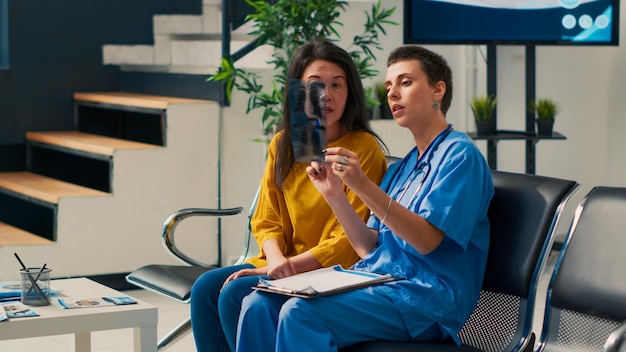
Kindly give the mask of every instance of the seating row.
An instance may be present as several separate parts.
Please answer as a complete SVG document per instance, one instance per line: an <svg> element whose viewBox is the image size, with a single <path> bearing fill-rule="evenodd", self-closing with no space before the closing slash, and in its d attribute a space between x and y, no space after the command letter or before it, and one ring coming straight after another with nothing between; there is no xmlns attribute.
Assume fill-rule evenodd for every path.
<svg viewBox="0 0 626 352"><path fill-rule="evenodd" d="M626 188L610 187L594 187L584 198L578 206L555 264L545 297L545 310L541 334L538 339L532 329L536 303L539 297L538 284L554 242L555 232L564 208L571 196L580 186L574 181L535 175L492 171L495 191L489 210L491 232L489 253L486 273L477 307L459 334L464 345L458 346L448 343L412 343L384 341L373 341L343 348L341 352L434 351L602 351L615 352L626 348L626 278L623 273L626 266ZM162 238L167 249L187 265L149 265L138 269L128 275L126 280L135 285L167 296L183 303L188 303L192 284L201 273L219 267L221 263L206 264L189 257L176 248L174 238L176 224L191 216L226 216L242 213L242 208L227 209L184 209L170 216L164 224ZM191 330L189 317L159 342L159 348L164 347ZM245 235L245 243L240 262L256 254L257 250L248 225ZM247 218L253 214L257 204L253 203Z"/></svg>

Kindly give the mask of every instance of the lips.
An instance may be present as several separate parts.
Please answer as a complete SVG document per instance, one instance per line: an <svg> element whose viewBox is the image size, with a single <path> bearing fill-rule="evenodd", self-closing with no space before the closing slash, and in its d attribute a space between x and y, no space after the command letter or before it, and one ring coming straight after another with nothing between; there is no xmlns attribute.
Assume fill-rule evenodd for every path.
<svg viewBox="0 0 626 352"><path fill-rule="evenodd" d="M393 104L391 107L392 113L395 115L396 112L402 110L404 107L398 104Z"/></svg>

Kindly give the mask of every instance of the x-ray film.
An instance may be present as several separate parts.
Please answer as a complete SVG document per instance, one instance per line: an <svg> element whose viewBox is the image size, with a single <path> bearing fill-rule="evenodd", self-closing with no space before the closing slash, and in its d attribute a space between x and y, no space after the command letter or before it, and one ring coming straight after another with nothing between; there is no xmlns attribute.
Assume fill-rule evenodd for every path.
<svg viewBox="0 0 626 352"><path fill-rule="evenodd" d="M289 81L289 97L292 140L295 158L297 162L310 162L314 160L324 160L324 155L322 151L326 148L327 142L326 119L326 83L318 81L294 80Z"/></svg>

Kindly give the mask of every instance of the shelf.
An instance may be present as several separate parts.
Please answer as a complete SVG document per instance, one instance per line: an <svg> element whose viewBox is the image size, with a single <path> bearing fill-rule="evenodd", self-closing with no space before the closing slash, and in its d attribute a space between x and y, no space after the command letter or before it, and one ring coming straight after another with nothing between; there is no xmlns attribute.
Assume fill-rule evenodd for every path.
<svg viewBox="0 0 626 352"><path fill-rule="evenodd" d="M487 161L490 168L497 171L497 145L500 140L520 140L525 142L526 168L526 174L535 174L535 165L536 143L541 140L564 140L567 138L560 133L556 132L549 136L540 136L535 133L535 114L527 109L525 116L525 130L497 130L493 135L478 135L474 132L467 133L469 137L475 140L485 140L487 145ZM536 96L535 86L536 84L536 51L534 45L526 45L526 50L525 67L526 71L525 90L525 100L527 104L535 100ZM497 53L495 44L491 44L487 46L487 94L497 96ZM494 116L493 126L497 128L497 115Z"/></svg>
<svg viewBox="0 0 626 352"><path fill-rule="evenodd" d="M488 140L492 141L505 140L525 140L529 141L548 140L564 140L567 138L559 132L553 132L553 134L549 136L540 136L533 133L526 132L522 131L499 131L495 133L490 135L477 135L476 132L468 132L467 135L471 138L475 140Z"/></svg>

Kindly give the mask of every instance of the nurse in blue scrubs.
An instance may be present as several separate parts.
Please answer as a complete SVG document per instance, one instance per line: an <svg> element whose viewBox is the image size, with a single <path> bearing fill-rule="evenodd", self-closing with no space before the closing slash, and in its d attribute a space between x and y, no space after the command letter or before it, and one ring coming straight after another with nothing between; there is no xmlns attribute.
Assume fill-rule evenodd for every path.
<svg viewBox="0 0 626 352"><path fill-rule="evenodd" d="M352 269L383 274L390 273L401 280L333 295L310 299L295 298L271 293L253 292L244 299L238 327L237 351L278 351L282 352L335 351L339 348L368 340L429 341L451 340L460 344L458 333L477 304L486 265L489 239L488 207L494 192L490 171L483 156L469 137L464 133L453 129L445 118L452 99L452 72L444 58L430 50L417 46L403 46L393 51L388 59L385 85L388 93L388 103L399 126L410 129L417 145L403 159L390 167L380 187L364 176L357 154L343 148L327 148L324 163L313 162L307 170L312 181L331 207L360 259ZM346 186L356 193L373 213L365 224L353 210L343 190Z"/></svg>

